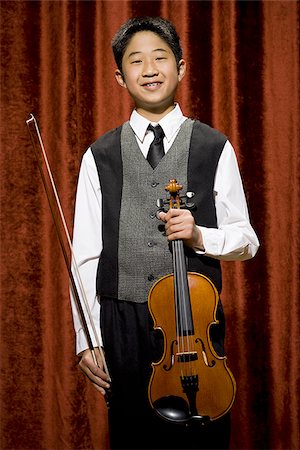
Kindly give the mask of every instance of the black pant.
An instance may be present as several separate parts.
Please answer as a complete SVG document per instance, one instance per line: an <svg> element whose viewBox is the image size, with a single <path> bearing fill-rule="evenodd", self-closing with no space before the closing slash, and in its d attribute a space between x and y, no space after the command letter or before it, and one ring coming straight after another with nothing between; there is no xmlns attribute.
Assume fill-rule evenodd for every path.
<svg viewBox="0 0 300 450"><path fill-rule="evenodd" d="M101 326L105 353L112 380L112 393L110 401L109 417L111 449L225 449L229 447L230 424L229 415L205 425L197 423L188 426L170 423L158 417L149 404L147 392L151 371L151 362L159 360L163 350L163 335L158 331L153 330L153 323L146 304L139 304L110 299L101 299Z"/></svg>

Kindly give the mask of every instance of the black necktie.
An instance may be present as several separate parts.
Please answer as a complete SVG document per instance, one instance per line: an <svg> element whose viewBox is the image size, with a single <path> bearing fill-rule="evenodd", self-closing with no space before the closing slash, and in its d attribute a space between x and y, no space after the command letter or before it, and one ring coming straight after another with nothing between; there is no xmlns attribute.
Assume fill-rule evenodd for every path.
<svg viewBox="0 0 300 450"><path fill-rule="evenodd" d="M150 124L147 129L153 131L155 137L149 148L148 154L147 155L147 159L153 169L155 168L161 159L164 155L164 149L163 144L164 132L160 125L158 125L154 127Z"/></svg>

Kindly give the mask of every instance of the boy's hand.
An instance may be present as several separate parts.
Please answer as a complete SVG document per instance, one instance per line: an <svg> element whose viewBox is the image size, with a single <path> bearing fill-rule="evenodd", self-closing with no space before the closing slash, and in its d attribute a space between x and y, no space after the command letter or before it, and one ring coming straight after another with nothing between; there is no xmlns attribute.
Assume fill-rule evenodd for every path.
<svg viewBox="0 0 300 450"><path fill-rule="evenodd" d="M185 245L195 249L204 250L202 235L200 229L196 225L193 217L190 211L182 209L169 209L168 213L162 212L159 213L158 216L165 224L166 235L169 241L180 239L184 241Z"/></svg>
<svg viewBox="0 0 300 450"><path fill-rule="evenodd" d="M94 386L101 394L105 395L105 389L109 389L110 385L109 383L109 379L108 375L104 372L103 367L103 362L98 348L94 349L98 365L95 364L91 351L88 349L81 353L81 359L79 363L80 368L86 375L90 379Z"/></svg>

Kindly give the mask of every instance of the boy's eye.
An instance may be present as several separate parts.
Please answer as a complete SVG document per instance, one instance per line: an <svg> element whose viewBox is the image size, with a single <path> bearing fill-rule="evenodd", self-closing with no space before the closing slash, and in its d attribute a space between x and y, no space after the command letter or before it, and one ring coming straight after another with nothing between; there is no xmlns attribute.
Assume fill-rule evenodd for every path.
<svg viewBox="0 0 300 450"><path fill-rule="evenodd" d="M132 62L130 63L134 64L141 63L141 60L132 60Z"/></svg>

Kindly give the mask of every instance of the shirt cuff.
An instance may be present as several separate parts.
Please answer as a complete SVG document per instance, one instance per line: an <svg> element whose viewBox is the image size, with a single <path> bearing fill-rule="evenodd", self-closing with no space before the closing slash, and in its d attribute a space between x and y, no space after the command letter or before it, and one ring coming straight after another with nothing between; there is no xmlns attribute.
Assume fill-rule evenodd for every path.
<svg viewBox="0 0 300 450"><path fill-rule="evenodd" d="M89 348L89 347L84 330L81 328L76 334L76 353L77 355ZM94 347L98 347L97 339L93 337L93 332L90 331L91 336L93 345ZM98 334L98 338L100 346L103 346L102 337L100 331Z"/></svg>
<svg viewBox="0 0 300 450"><path fill-rule="evenodd" d="M199 226L200 231L201 231L204 250L195 249L196 253L199 254L211 256L216 257L221 254L221 250L223 246L224 240L224 231L219 229L202 227L203 226Z"/></svg>

